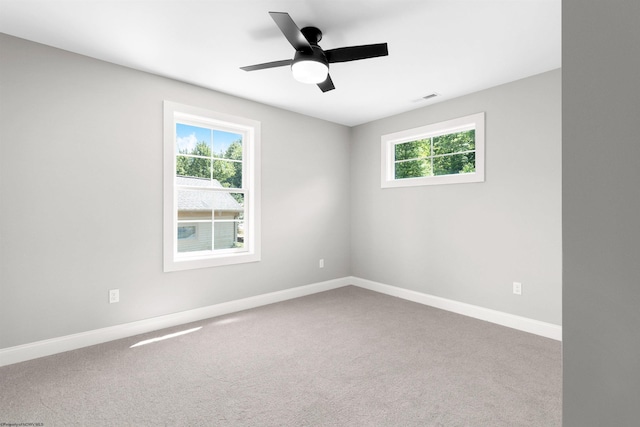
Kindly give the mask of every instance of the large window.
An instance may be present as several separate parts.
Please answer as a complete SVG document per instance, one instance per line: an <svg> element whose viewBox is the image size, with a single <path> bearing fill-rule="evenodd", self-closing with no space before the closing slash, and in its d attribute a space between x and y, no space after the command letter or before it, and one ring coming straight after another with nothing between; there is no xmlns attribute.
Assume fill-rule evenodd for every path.
<svg viewBox="0 0 640 427"><path fill-rule="evenodd" d="M164 110L164 271L172 271L257 261L260 259L259 194L259 147L260 123L252 120L222 114L198 108L165 101Z"/></svg>
<svg viewBox="0 0 640 427"><path fill-rule="evenodd" d="M382 136L381 141L382 169L381 184L383 188L424 185L478 182L484 181L484 112L472 115Z"/></svg>

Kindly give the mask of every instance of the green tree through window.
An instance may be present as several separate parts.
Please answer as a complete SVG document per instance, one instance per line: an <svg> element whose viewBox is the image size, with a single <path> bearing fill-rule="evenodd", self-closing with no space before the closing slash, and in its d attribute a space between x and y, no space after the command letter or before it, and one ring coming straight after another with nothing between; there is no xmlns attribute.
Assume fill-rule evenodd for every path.
<svg viewBox="0 0 640 427"><path fill-rule="evenodd" d="M395 144L395 179L399 179L472 173L476 170L475 164L476 160L475 153L475 130L453 133L412 141Z"/></svg>
<svg viewBox="0 0 640 427"><path fill-rule="evenodd" d="M209 145L204 141L199 141L192 150L182 149L176 159L176 175L189 177L204 178L208 179L212 178L217 180L224 188L242 188L242 144L241 140L236 140L230 144L226 151L221 151L216 155L212 157L212 151Z"/></svg>

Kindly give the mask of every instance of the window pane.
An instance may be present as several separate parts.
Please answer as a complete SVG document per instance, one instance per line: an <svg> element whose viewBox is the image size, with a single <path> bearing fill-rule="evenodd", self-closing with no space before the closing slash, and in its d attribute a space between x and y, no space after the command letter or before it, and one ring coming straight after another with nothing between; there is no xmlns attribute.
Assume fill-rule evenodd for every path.
<svg viewBox="0 0 640 427"><path fill-rule="evenodd" d="M400 162L395 162L395 179L411 178L428 176L432 176L431 169L431 163L430 159L425 159L423 160L415 160Z"/></svg>
<svg viewBox="0 0 640 427"><path fill-rule="evenodd" d="M243 248L244 244L243 240L244 236L240 237L239 233L241 221L214 221L214 249L220 249Z"/></svg>
<svg viewBox="0 0 640 427"><path fill-rule="evenodd" d="M244 194L240 193L236 193L216 192L214 199L214 209L215 213L214 218L214 249L223 249L243 247L244 235L244 211L245 207L244 200Z"/></svg>
<svg viewBox="0 0 640 427"><path fill-rule="evenodd" d="M434 155L455 153L465 151L475 150L475 130L470 130L468 131L443 135L433 138Z"/></svg>
<svg viewBox="0 0 640 427"><path fill-rule="evenodd" d="M402 160L415 159L430 156L430 143L431 145L430 139L423 139L419 140L397 144L395 146L395 161Z"/></svg>
<svg viewBox="0 0 640 427"><path fill-rule="evenodd" d="M214 157L237 160L242 160L242 135L240 134L217 130L213 130L213 135Z"/></svg>
<svg viewBox="0 0 640 427"><path fill-rule="evenodd" d="M224 206L226 206L229 211L229 207L233 207L235 212L238 212L239 216L238 220L239 219L244 219L245 197L244 193L226 193L232 197L236 204L230 205L228 199ZM221 207L224 205L220 204L221 205L217 205Z"/></svg>
<svg viewBox="0 0 640 427"><path fill-rule="evenodd" d="M451 155L436 157L433 159L434 175L447 175L469 173L475 172L475 152L470 153Z"/></svg>
<svg viewBox="0 0 640 427"><path fill-rule="evenodd" d="M217 180L224 188L242 188L242 164L243 163L229 160L213 160L213 179Z"/></svg>
<svg viewBox="0 0 640 427"><path fill-rule="evenodd" d="M214 202L214 192L203 190L181 190L183 189L177 191L177 208L178 220L211 220Z"/></svg>
<svg viewBox="0 0 640 427"><path fill-rule="evenodd" d="M211 169L212 163L211 159L200 158L178 155L176 159L176 176L203 178L210 179L211 175Z"/></svg>
<svg viewBox="0 0 640 427"><path fill-rule="evenodd" d="M210 157L212 151L211 129L176 123L176 154L188 154L205 156Z"/></svg>
<svg viewBox="0 0 640 427"><path fill-rule="evenodd" d="M215 212L215 220L236 220L244 218L244 194L240 193L214 192L213 194L213 209Z"/></svg>
<svg viewBox="0 0 640 427"><path fill-rule="evenodd" d="M215 212L215 220L243 220L245 207L243 193L229 193L225 191L196 190L186 189L179 189L177 192L177 201L178 221L191 220L209 220L213 219L212 212Z"/></svg>
<svg viewBox="0 0 640 427"><path fill-rule="evenodd" d="M245 222L243 221L238 221L237 224L237 233L236 246L239 247L245 247L244 243L245 241Z"/></svg>
<svg viewBox="0 0 640 427"><path fill-rule="evenodd" d="M178 244L177 251L180 253L197 251L212 250L212 236L211 229L212 225L211 221L202 221L200 222L190 222L186 223L182 222L178 222L177 225Z"/></svg>

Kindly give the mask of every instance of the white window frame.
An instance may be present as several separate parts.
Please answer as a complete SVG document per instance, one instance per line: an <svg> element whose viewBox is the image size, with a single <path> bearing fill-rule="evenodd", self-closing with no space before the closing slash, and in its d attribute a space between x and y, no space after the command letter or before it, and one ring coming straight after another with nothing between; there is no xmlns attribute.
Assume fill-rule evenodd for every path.
<svg viewBox="0 0 640 427"><path fill-rule="evenodd" d="M484 182L485 178L484 158L485 148L485 112L475 114L398 132L382 135L381 140L381 188L387 188L463 183ZM443 175L422 177L395 179L395 148L397 144L465 131L475 129L475 159L476 165L474 173Z"/></svg>
<svg viewBox="0 0 640 427"><path fill-rule="evenodd" d="M165 272L212 267L260 261L260 122L253 120L221 113L201 108L164 100L164 173L163 188L164 192L163 211L163 263ZM178 253L177 222L176 153L176 123L183 123L234 132L243 135L243 187L245 210L244 245L242 249L225 249ZM215 191L227 191L221 189Z"/></svg>

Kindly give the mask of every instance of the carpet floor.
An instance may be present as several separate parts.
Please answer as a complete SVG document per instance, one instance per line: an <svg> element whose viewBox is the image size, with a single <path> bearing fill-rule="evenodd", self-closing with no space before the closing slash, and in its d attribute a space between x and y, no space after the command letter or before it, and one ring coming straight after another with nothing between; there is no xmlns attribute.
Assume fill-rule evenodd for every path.
<svg viewBox="0 0 640 427"><path fill-rule="evenodd" d="M0 368L0 423L40 423L45 426L382 426L524 426L547 427L561 426L561 343L556 341L351 286L176 327L80 349ZM157 338L194 329L189 333L161 340Z"/></svg>

